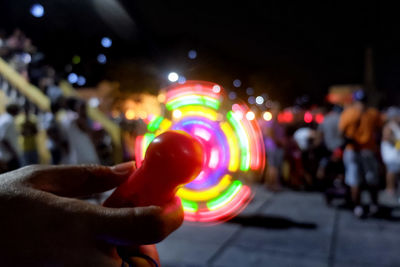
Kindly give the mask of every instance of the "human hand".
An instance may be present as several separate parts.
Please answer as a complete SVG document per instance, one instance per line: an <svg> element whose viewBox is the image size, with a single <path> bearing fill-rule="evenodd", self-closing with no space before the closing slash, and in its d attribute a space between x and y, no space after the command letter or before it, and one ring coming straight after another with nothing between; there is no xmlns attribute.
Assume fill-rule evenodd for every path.
<svg viewBox="0 0 400 267"><path fill-rule="evenodd" d="M88 203L84 201L72 198L106 191L117 186L126 180L133 170L133 163L128 163L114 168L99 166L43 166L37 165L25 167L15 171L0 175L0 229L1 233L0 250L0 262L5 266L121 266L121 260L116 251L116 246L127 246L137 250L147 249L156 256L155 246L140 246L146 244L153 244L162 240L170 233L181 225L183 218L183 210L178 198L163 207L154 206L130 208L109 208Z"/></svg>

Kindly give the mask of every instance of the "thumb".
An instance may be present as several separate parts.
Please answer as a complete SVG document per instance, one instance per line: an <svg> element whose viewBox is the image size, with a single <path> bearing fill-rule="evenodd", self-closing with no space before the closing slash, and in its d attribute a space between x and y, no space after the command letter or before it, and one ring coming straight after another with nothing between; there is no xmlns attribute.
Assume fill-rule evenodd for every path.
<svg viewBox="0 0 400 267"><path fill-rule="evenodd" d="M132 173L135 169L133 162L127 162L111 167L96 165L71 165L49 166L43 166L39 165L29 166L20 170L30 173L23 182L36 189L52 193L61 196L73 197L89 195L94 193L98 193L106 191L116 187L123 183Z"/></svg>

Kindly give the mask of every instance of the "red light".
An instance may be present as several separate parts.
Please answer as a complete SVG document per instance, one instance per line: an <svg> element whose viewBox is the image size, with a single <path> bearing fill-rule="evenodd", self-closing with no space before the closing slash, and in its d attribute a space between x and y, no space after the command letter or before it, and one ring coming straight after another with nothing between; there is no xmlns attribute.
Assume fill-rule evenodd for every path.
<svg viewBox="0 0 400 267"><path fill-rule="evenodd" d="M324 115L322 114L317 114L315 117L315 121L319 124L321 124L324 120Z"/></svg>
<svg viewBox="0 0 400 267"><path fill-rule="evenodd" d="M304 115L304 121L307 123L311 123L313 119L313 117L311 113L307 111Z"/></svg>

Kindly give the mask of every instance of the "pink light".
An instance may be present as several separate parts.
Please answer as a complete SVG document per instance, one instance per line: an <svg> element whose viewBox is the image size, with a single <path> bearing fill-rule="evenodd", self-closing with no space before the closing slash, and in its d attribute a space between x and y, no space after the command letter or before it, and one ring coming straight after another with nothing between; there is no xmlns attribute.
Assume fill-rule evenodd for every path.
<svg viewBox="0 0 400 267"><path fill-rule="evenodd" d="M195 94L200 95L207 96L215 99L219 99L220 97L220 92L222 91L222 87L214 83L201 81L188 81L183 84L179 86L173 85L173 89L168 90L166 96L166 102L168 102L176 98L183 96ZM220 90L216 90L216 86L218 86Z"/></svg>
<svg viewBox="0 0 400 267"><path fill-rule="evenodd" d="M136 165L138 169L141 166L143 159L142 157L141 159L141 155L143 155L142 149L143 143L143 136L139 136L136 138L135 145Z"/></svg>
<svg viewBox="0 0 400 267"><path fill-rule="evenodd" d="M219 162L219 153L217 149L213 149L212 148L211 153L208 166L211 169L215 169L217 166Z"/></svg>
<svg viewBox="0 0 400 267"><path fill-rule="evenodd" d="M211 133L203 128L196 127L194 130L194 135L206 141L209 141L211 138Z"/></svg>
<svg viewBox="0 0 400 267"><path fill-rule="evenodd" d="M308 111L306 113L305 111L304 118L304 122L309 123L311 123L313 119L313 118L312 114Z"/></svg>
<svg viewBox="0 0 400 267"><path fill-rule="evenodd" d="M315 117L315 121L319 124L321 124L324 120L324 115L319 113L319 115L318 113Z"/></svg>

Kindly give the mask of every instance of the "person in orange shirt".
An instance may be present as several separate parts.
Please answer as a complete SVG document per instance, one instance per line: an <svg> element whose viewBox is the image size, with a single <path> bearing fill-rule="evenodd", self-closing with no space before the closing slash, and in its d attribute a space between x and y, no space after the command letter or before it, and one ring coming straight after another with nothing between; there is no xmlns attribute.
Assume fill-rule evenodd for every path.
<svg viewBox="0 0 400 267"><path fill-rule="evenodd" d="M364 210L361 205L360 194L361 196L360 185L365 181L370 193L372 203L369 210L372 214L378 212L378 187L379 183L378 162L376 155L379 143L377 139L382 123L379 111L366 105L366 97L361 93L361 97L343 111L339 123L339 129L342 133L346 141L346 145L343 156L343 160L345 167L345 182L351 189L351 196L354 206L354 214L358 217L364 216Z"/></svg>

